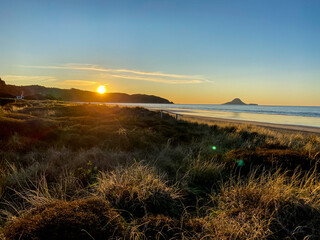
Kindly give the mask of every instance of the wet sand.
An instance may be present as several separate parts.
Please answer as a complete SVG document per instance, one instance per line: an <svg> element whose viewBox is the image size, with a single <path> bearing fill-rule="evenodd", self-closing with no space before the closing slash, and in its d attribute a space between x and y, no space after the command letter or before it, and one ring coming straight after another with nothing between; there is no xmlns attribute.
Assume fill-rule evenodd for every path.
<svg viewBox="0 0 320 240"><path fill-rule="evenodd" d="M315 134L320 135L320 128L315 127L301 126L294 125L280 124L268 123L251 121L241 120L226 119L222 118L208 117L199 116L183 114L179 114L178 118L183 120L196 121L194 122L205 123L203 122L215 124L213 123L221 123L242 124L251 124L256 126L263 127L273 130L278 130L288 132L294 132L311 133Z"/></svg>

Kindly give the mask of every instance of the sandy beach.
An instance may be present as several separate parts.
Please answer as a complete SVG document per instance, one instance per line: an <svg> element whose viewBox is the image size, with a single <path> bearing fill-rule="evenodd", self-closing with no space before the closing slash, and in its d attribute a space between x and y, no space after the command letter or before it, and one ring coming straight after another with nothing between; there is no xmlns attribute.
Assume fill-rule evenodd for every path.
<svg viewBox="0 0 320 240"><path fill-rule="evenodd" d="M198 116L183 114L184 115L179 114L179 119L180 119L202 123L221 123L242 124L251 124L256 126L263 127L273 130L278 130L288 132L294 132L311 133L315 134L320 135L320 128L315 127L301 126L294 125L280 124L268 123L252 121L238 120L219 118L210 117Z"/></svg>

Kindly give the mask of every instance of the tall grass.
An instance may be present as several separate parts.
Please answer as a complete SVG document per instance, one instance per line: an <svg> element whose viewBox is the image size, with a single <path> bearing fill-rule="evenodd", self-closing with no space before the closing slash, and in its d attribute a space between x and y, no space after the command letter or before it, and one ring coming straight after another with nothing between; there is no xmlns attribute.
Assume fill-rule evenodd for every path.
<svg viewBox="0 0 320 240"><path fill-rule="evenodd" d="M72 104L54 101L23 101L2 106L0 113L0 194L2 239L49 239L73 230L73 239L103 239L107 236L116 239L320 239L319 225L319 182L320 136L311 134L282 132L249 125L239 125L219 123L200 123L177 120L166 114L161 121L159 113L140 108L85 104ZM70 214L78 209L79 222ZM51 235L50 229L59 229Z"/></svg>
<svg viewBox="0 0 320 240"><path fill-rule="evenodd" d="M143 217L144 215L155 214L164 214L170 216L179 216L181 213L180 199L181 195L175 186L171 186L165 181L163 176L156 173L155 169L139 164L134 164L127 168L119 168L107 173L102 172L100 178L98 176L96 188L97 195L109 200L114 208L124 211L133 217Z"/></svg>
<svg viewBox="0 0 320 240"><path fill-rule="evenodd" d="M320 185L319 179L319 175L314 172L302 176L301 173L296 172L293 176L289 177L284 173L277 172L273 174L264 173L257 178L254 173L246 179L233 179L223 186L219 195L213 195L212 197L217 203L217 207L210 210L208 221L212 231L212 235L217 238L224 239L292 239L315 238L319 238L319 231L320 217L319 213L320 207L319 189Z"/></svg>

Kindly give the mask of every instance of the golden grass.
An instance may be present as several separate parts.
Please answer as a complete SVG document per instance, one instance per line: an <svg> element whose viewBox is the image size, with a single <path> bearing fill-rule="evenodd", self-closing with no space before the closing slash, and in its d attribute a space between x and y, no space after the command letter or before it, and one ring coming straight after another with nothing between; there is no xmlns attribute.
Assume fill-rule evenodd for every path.
<svg viewBox="0 0 320 240"><path fill-rule="evenodd" d="M3 228L1 237L5 239L57 239L58 232L61 239L71 239L66 234L72 231L74 239L103 239L107 236L112 236L116 239L320 239L320 179L318 166L320 146L320 136L302 133L286 133L250 125L192 123L174 118L165 114L162 121L158 112L152 112L145 109L88 104L72 104L54 101L21 101L2 106L0 110L0 224ZM239 165L239 160L243 160L244 165Z"/></svg>
<svg viewBox="0 0 320 240"><path fill-rule="evenodd" d="M142 217L149 214L157 214L161 213L170 216L178 216L181 212L180 208L181 208L179 200L181 196L178 189L174 186L170 186L167 182L163 181L164 177L156 173L155 169L137 163L127 168L118 168L113 171L107 173L103 172L101 174L97 179L97 184L95 188L97 195L109 200L114 208L124 211L124 213L128 213L130 217Z"/></svg>
<svg viewBox="0 0 320 240"><path fill-rule="evenodd" d="M4 237L7 239L26 239L30 240L51 239L101 239L118 239L123 236L124 227L124 223L119 214L111 209L107 201L97 198L89 198L70 202L60 201L55 201L49 204L46 204L30 210L25 214L7 224L4 230Z"/></svg>
<svg viewBox="0 0 320 240"><path fill-rule="evenodd" d="M220 239L281 239L286 238L295 239L312 238L319 235L319 229L320 217L319 213L320 207L319 189L320 189L319 175L314 172L303 176L299 173L295 173L293 176L289 177L284 173L278 172L271 174L262 174L258 179L254 173L245 180L238 180L234 179L223 186L219 195L212 196L218 204L217 208L213 209L209 217L208 223L211 228L213 236Z"/></svg>

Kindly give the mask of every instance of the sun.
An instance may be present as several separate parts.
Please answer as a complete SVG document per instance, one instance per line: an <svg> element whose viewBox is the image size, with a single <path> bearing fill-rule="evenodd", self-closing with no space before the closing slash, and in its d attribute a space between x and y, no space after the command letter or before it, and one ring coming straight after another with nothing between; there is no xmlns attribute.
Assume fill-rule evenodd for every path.
<svg viewBox="0 0 320 240"><path fill-rule="evenodd" d="M102 86L102 85L98 87L97 90L98 93L102 94L106 92L105 86Z"/></svg>

